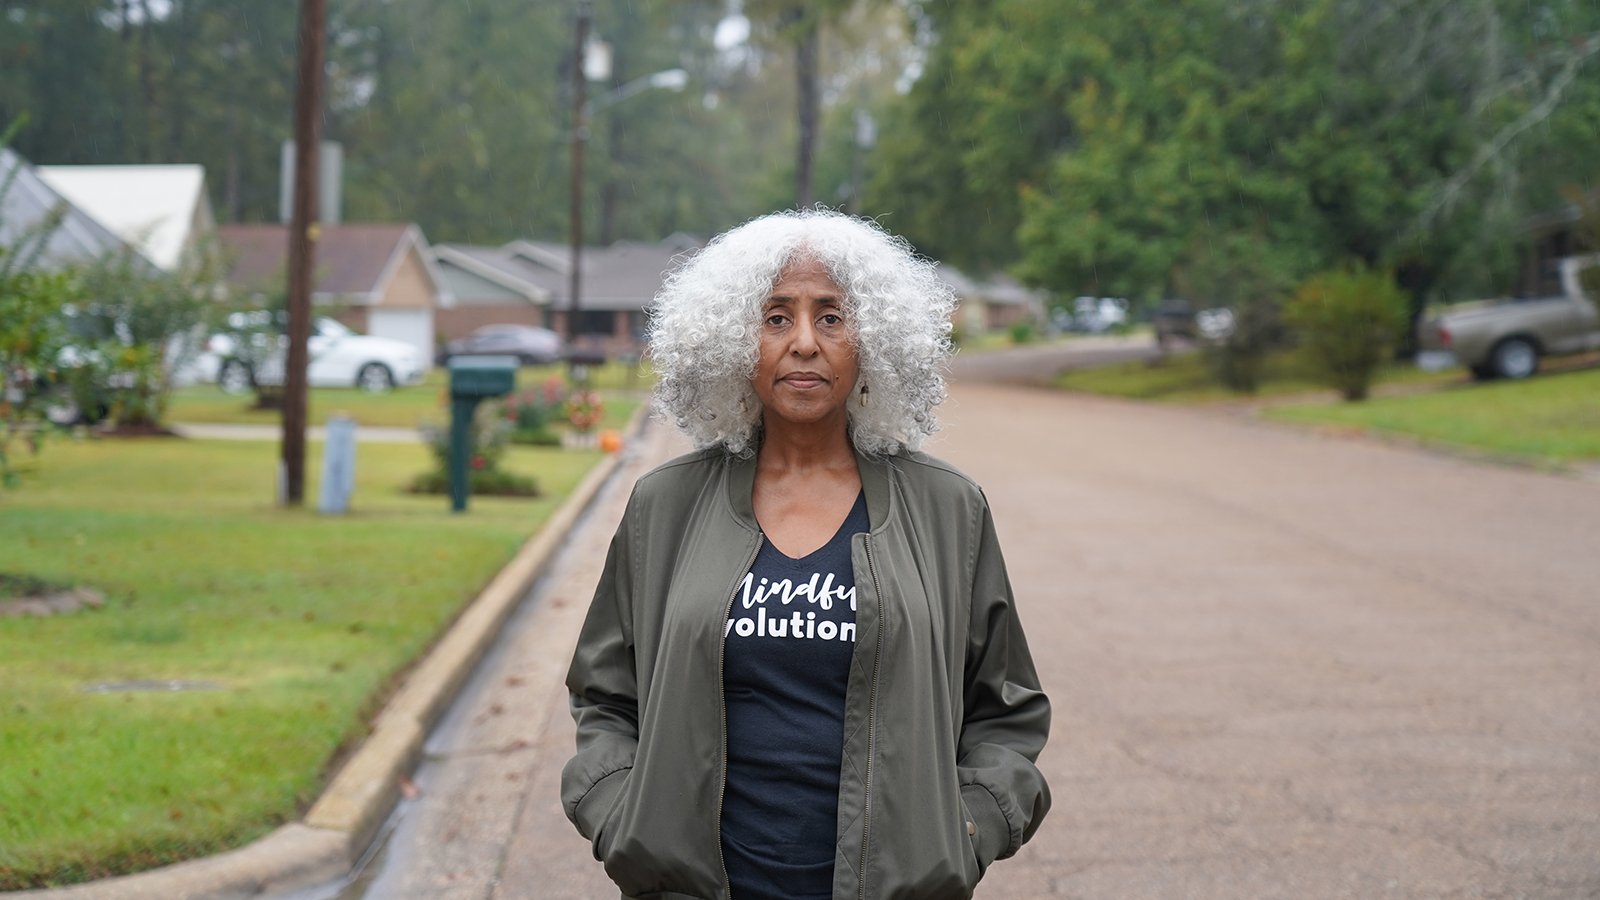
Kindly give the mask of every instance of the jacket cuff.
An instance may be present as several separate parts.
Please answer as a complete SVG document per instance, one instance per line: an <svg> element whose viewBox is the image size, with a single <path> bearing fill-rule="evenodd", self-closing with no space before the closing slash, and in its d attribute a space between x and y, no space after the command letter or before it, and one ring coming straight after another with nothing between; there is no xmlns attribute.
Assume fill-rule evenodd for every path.
<svg viewBox="0 0 1600 900"><path fill-rule="evenodd" d="M615 806L625 786L626 779L631 769L623 768L612 772L593 784L578 803L574 816L574 822L581 834L592 842L599 828Z"/></svg>
<svg viewBox="0 0 1600 900"><path fill-rule="evenodd" d="M975 846L980 873L986 870L991 863L1005 855L1010 843L1010 826L996 800L988 790L980 785L964 785L961 793L963 801L976 827Z"/></svg>

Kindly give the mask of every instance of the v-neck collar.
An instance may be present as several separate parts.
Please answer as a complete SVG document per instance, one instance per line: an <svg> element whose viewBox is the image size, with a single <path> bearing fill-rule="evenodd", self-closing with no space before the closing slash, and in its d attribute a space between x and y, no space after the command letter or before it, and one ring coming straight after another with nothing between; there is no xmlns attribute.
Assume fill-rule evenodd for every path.
<svg viewBox="0 0 1600 900"><path fill-rule="evenodd" d="M890 467L894 464L892 456L869 456L857 450L855 454L862 487L866 500L871 532L877 532L890 518L890 506L892 499ZM752 446L746 455L727 455L726 483L727 489L726 498L736 519L752 532L759 534L761 529L753 510L753 489L757 466L758 446Z"/></svg>

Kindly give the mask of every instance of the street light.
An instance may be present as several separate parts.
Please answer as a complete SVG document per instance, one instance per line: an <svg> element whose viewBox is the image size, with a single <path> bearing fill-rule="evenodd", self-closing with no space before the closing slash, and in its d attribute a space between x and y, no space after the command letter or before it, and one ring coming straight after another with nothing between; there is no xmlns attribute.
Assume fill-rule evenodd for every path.
<svg viewBox="0 0 1600 900"><path fill-rule="evenodd" d="M588 135L588 120L591 113L608 107L650 89L682 90L688 84L688 73L680 68L669 69L634 79L591 101L586 96L588 67L586 66L591 14L590 3L581 2L578 11L573 69L574 85L574 125L571 138L570 233L569 303L565 330L568 344L574 343L578 334L578 318L581 302L581 261L583 240L582 197L585 147Z"/></svg>
<svg viewBox="0 0 1600 900"><path fill-rule="evenodd" d="M589 114L603 109L650 89L665 89L675 91L681 91L686 87L689 77L688 73L680 67L661 71L634 79L595 99L590 105Z"/></svg>

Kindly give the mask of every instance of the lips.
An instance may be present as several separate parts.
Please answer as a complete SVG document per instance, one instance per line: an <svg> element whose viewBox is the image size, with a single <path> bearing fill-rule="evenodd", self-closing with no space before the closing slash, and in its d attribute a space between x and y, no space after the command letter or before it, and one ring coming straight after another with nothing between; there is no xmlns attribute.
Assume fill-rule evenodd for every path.
<svg viewBox="0 0 1600 900"><path fill-rule="evenodd" d="M818 373L812 372L796 372L781 377L780 382L799 389L809 389L824 386L828 383L828 379Z"/></svg>

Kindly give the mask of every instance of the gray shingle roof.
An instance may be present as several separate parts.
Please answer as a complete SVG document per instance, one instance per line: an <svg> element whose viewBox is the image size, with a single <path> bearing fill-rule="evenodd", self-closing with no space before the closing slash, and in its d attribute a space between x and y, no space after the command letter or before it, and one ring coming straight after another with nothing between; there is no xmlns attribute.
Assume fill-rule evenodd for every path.
<svg viewBox="0 0 1600 900"><path fill-rule="evenodd" d="M464 268L536 303L548 303L551 297L549 270L526 261L504 247L489 247L466 244L434 244L433 248L436 262Z"/></svg>
<svg viewBox="0 0 1600 900"><path fill-rule="evenodd" d="M405 223L347 223L321 226L317 242L313 277L315 294L334 296L367 296L382 289L382 281L391 260L405 239L409 226ZM287 273L288 227L280 224L222 225L219 236L229 266L228 279L231 284L248 289L282 290Z"/></svg>
<svg viewBox="0 0 1600 900"><path fill-rule="evenodd" d="M621 241L606 247L585 247L582 254L582 307L595 310L640 310L649 307L664 278L682 253L699 246L699 242L676 235L664 242ZM569 297L570 247L564 244L536 241L515 241L498 248L471 248L475 258L505 266L516 275L546 290L556 308L565 308ZM467 249L460 245L450 245L459 250Z"/></svg>
<svg viewBox="0 0 1600 900"><path fill-rule="evenodd" d="M40 245L31 240L28 245L39 250L31 260L34 267L48 270L85 262L127 249L127 245L107 228L68 202L41 180L28 163L8 148L0 147L0 185L9 184L0 200L0 245L9 248L33 236L38 229L43 229L54 212L61 211L61 220Z"/></svg>

